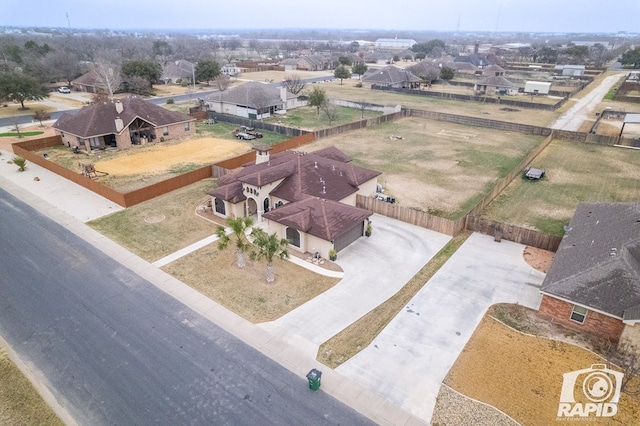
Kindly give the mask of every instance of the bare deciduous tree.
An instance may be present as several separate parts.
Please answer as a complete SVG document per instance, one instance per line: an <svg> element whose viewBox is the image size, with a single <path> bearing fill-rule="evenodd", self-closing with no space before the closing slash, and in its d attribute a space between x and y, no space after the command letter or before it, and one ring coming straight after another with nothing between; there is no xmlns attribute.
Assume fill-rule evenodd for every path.
<svg viewBox="0 0 640 426"><path fill-rule="evenodd" d="M229 87L230 83L230 77L224 74L220 74L214 78L214 83L218 90L222 92L226 90Z"/></svg>
<svg viewBox="0 0 640 426"><path fill-rule="evenodd" d="M325 101L322 105L321 108L324 113L329 121L329 125L330 125L337 119L338 111L338 110L335 104L334 104L329 101Z"/></svg>
<svg viewBox="0 0 640 426"><path fill-rule="evenodd" d="M120 67L111 63L101 61L96 63L96 66L93 71L93 75L95 80L96 89L101 89L108 93L110 98L113 99L114 94L119 88L122 83L122 79L120 71Z"/></svg>
<svg viewBox="0 0 640 426"><path fill-rule="evenodd" d="M640 395L640 354L637 348L627 343L614 344L607 340L603 345L603 350L607 363L608 369L613 365L619 367L624 374L621 385L621 391L629 395Z"/></svg>
<svg viewBox="0 0 640 426"><path fill-rule="evenodd" d="M284 78L283 84L287 91L297 96L306 86L306 82L298 75L289 75Z"/></svg>

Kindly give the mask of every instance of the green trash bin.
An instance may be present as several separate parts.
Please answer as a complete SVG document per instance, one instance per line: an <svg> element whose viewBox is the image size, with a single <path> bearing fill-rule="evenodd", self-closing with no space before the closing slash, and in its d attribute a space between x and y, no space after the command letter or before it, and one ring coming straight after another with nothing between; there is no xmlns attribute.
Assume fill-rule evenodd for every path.
<svg viewBox="0 0 640 426"><path fill-rule="evenodd" d="M308 379L309 387L311 390L316 391L320 388L321 382L321 378L322 372L314 368L306 375L307 379Z"/></svg>

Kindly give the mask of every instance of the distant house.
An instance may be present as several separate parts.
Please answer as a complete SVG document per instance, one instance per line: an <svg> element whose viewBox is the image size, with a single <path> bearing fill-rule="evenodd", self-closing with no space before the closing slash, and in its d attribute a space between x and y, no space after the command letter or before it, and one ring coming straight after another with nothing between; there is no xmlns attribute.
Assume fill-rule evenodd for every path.
<svg viewBox="0 0 640 426"><path fill-rule="evenodd" d="M482 72L482 76L488 77L495 76L500 76L504 77L505 75L505 69L497 65L493 64L483 67L481 71Z"/></svg>
<svg viewBox="0 0 640 426"><path fill-rule="evenodd" d="M195 71L195 64L185 60L177 60L175 61L167 61L163 67L161 79L167 84L172 83L178 83L185 81L192 82Z"/></svg>
<svg viewBox="0 0 640 426"><path fill-rule="evenodd" d="M442 67L447 67L453 69L456 74L461 75L474 75L478 72L478 67L473 64L469 62L462 62L446 61L448 62L441 63Z"/></svg>
<svg viewBox="0 0 640 426"><path fill-rule="evenodd" d="M298 58L296 69L300 70L313 71L318 71L327 70L331 68L331 60L325 56L317 54L307 55Z"/></svg>
<svg viewBox="0 0 640 426"><path fill-rule="evenodd" d="M281 61L280 61L279 65L283 67L285 71L290 71L299 69L298 68L298 59L296 58L288 58Z"/></svg>
<svg viewBox="0 0 640 426"><path fill-rule="evenodd" d="M389 64L392 60L393 54L389 52L379 51L369 52L364 54L364 62L370 64L385 65Z"/></svg>
<svg viewBox="0 0 640 426"><path fill-rule="evenodd" d="M441 71L441 67L437 64L433 62L423 60L405 69L409 71L414 75L424 80L431 80L430 76L431 77L436 76L432 79L438 79Z"/></svg>
<svg viewBox="0 0 640 426"><path fill-rule="evenodd" d="M372 196L376 190L378 172L353 165L350 158L334 146L310 153L287 151L270 155L270 147L257 147L256 162L219 178L218 188L210 192L214 214L223 217L255 216L258 222L267 221L268 233L276 232L280 238L289 239L291 249L302 252L318 253L327 258L331 249L339 251L363 235L367 221L372 212L355 207L357 194Z"/></svg>
<svg viewBox="0 0 640 426"><path fill-rule="evenodd" d="M288 109L292 109L302 105L306 105L306 101L299 100L299 97L288 92L285 88L259 82L249 82L228 90L216 92L204 98L211 111L239 116L254 119L260 119L269 117L275 114L284 114Z"/></svg>
<svg viewBox="0 0 640 426"><path fill-rule="evenodd" d="M586 67L583 65L557 65L553 68L557 74L567 77L580 77L584 76L585 71Z"/></svg>
<svg viewBox="0 0 640 426"><path fill-rule="evenodd" d="M537 95L539 94L544 95L548 95L551 87L551 83L549 82L529 81L525 81L524 93Z"/></svg>
<svg viewBox="0 0 640 426"><path fill-rule="evenodd" d="M640 203L583 203L578 206L542 285L541 292L543 296L539 310L540 316L574 329L586 332L614 342L625 341L640 343Z"/></svg>
<svg viewBox="0 0 640 426"><path fill-rule="evenodd" d="M417 42L412 39L385 38L379 38L373 43L376 48L402 49L410 49Z"/></svg>
<svg viewBox="0 0 640 426"><path fill-rule="evenodd" d="M221 69L221 73L229 77L233 77L242 72L241 68L233 64L225 64Z"/></svg>
<svg viewBox="0 0 640 426"><path fill-rule="evenodd" d="M514 95L518 93L518 87L513 83L501 76L494 76L490 77L484 78L475 83L474 87L474 91L485 94L506 95Z"/></svg>
<svg viewBox="0 0 640 426"><path fill-rule="evenodd" d="M84 107L75 114L63 113L53 126L56 134L61 136L63 143L70 147L77 147L82 150L88 151L110 147L124 149L135 145L157 140L162 141L169 139L195 135L195 123L196 119L184 114L168 110L137 97L130 97L125 99L103 102Z"/></svg>
<svg viewBox="0 0 640 426"><path fill-rule="evenodd" d="M95 71L92 70L71 81L73 89L78 91L90 93L96 93L98 89L99 83L97 79Z"/></svg>
<svg viewBox="0 0 640 426"><path fill-rule="evenodd" d="M390 65L380 69L373 69L366 72L362 77L362 82L388 87L399 88L414 88L419 86L421 79L413 74L408 69L402 69L392 65Z"/></svg>

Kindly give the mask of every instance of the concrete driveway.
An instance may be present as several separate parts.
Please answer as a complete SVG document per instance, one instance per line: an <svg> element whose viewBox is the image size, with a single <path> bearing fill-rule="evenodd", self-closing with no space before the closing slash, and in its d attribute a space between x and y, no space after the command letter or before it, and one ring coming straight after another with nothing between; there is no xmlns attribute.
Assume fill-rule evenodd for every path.
<svg viewBox="0 0 640 426"><path fill-rule="evenodd" d="M339 372L425 421L430 421L441 383L477 326L489 306L498 302L516 303L532 308L538 308L541 299L539 288L544 278L544 274L530 267L523 259L524 246L504 240L500 243L493 242L493 237L474 233L465 243L368 347L346 363L337 368Z"/></svg>
<svg viewBox="0 0 640 426"><path fill-rule="evenodd" d="M371 238L362 237L339 253L337 262L344 270L344 278L336 285L322 294L275 321L259 324L264 329L299 348L312 357L316 356L319 345L342 330L396 293L418 271L450 240L449 236L375 214L372 218L373 232Z"/></svg>

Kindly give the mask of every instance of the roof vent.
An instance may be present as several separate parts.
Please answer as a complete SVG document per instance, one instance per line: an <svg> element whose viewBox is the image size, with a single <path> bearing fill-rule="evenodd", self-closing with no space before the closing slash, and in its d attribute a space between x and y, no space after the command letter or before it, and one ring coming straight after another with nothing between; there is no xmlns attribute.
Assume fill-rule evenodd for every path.
<svg viewBox="0 0 640 426"><path fill-rule="evenodd" d="M314 168L318 168L318 166L317 161L314 161Z"/></svg>
<svg viewBox="0 0 640 426"><path fill-rule="evenodd" d="M610 252L610 256L613 257L617 255L617 248L613 247Z"/></svg>

